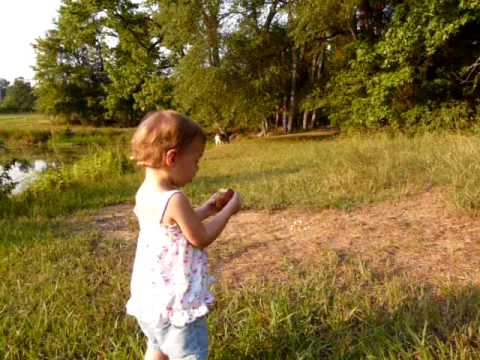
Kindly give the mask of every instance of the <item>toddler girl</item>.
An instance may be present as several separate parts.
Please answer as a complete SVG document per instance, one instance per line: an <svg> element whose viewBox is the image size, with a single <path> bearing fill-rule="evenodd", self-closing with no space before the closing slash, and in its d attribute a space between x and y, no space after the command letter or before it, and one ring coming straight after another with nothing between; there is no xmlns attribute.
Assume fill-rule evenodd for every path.
<svg viewBox="0 0 480 360"><path fill-rule="evenodd" d="M131 296L127 304L127 313L136 317L141 328L147 338L147 351L144 359L181 359L202 360L207 358L208 352L207 327L205 317L214 299L208 288L210 279L207 270L207 254L205 250L220 234L230 218L240 207L240 196L236 193L221 210L216 209L214 195L201 208L193 209L189 201L180 189L193 179L198 169L198 164L204 152L206 138L200 127L189 119L173 111L162 111L149 114L135 132L132 142L133 157L137 163L145 168L145 178L136 195L135 213L138 219L140 229L131 282ZM206 223L201 222L210 216L211 220Z"/></svg>

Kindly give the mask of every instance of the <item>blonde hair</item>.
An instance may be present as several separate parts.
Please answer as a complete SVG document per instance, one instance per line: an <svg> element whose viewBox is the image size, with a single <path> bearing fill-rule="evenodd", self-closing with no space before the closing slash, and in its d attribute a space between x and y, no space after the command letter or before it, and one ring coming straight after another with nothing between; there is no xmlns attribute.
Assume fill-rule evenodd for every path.
<svg viewBox="0 0 480 360"><path fill-rule="evenodd" d="M134 134L132 140L132 159L140 166L156 168L162 167L164 162L164 157L167 151L171 149L183 150L198 137L204 144L206 141L206 137L199 125L185 116L173 110L166 110L148 113L141 122Z"/></svg>

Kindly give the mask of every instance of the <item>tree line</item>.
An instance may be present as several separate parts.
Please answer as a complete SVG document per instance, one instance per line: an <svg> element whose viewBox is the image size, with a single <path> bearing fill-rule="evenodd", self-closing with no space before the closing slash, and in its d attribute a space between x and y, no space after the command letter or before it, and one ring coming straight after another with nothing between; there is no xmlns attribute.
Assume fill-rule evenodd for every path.
<svg viewBox="0 0 480 360"><path fill-rule="evenodd" d="M285 132L325 125L370 128L386 127L401 128L461 128L474 126L480 117L479 89L480 69L480 0L144 0L63 0L54 27L35 42L37 107L42 112L62 117L71 122L129 126L137 124L143 113L160 108L177 108L209 127L256 127L267 131L272 127L282 127Z"/></svg>
<svg viewBox="0 0 480 360"><path fill-rule="evenodd" d="M21 77L15 79L11 85L6 79L0 78L0 113L22 113L34 111L35 101L35 97L32 86L30 82Z"/></svg>

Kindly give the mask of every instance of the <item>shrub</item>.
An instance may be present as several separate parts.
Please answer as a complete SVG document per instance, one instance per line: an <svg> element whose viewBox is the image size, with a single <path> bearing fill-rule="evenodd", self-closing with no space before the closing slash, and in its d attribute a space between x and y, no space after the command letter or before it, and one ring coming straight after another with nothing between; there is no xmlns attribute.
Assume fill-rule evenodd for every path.
<svg viewBox="0 0 480 360"><path fill-rule="evenodd" d="M98 150L98 149L91 154L83 157L76 162L70 165L62 166L57 169L51 169L39 175L38 179L32 184L28 191L33 194L56 190L54 191L63 190L70 187L73 183L99 181L105 179L122 175L133 170L133 163L129 160L124 152L118 149Z"/></svg>

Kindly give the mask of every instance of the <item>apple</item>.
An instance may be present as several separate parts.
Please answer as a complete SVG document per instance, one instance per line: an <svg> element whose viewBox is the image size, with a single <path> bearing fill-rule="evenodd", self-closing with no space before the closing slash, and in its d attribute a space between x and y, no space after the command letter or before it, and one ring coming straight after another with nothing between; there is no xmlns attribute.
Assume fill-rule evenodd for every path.
<svg viewBox="0 0 480 360"><path fill-rule="evenodd" d="M220 189L217 193L217 195L215 201L215 206L217 210L219 210L223 208L230 200L233 196L235 192L231 189Z"/></svg>

